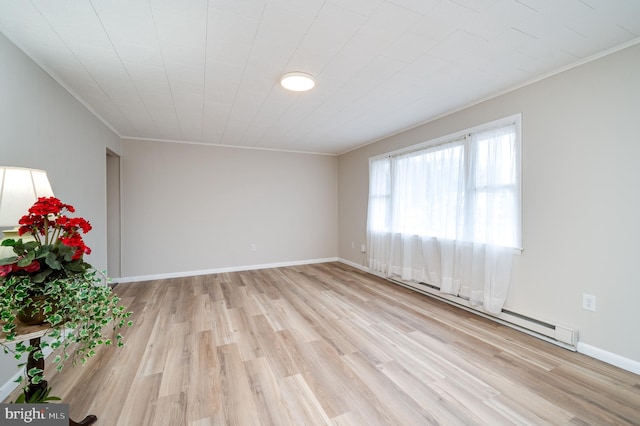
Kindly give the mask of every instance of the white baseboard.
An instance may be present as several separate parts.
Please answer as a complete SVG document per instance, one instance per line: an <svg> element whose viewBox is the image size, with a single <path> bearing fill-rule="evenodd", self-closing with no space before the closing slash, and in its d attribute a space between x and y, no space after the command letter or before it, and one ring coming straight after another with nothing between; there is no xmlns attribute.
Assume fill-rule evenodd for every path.
<svg viewBox="0 0 640 426"><path fill-rule="evenodd" d="M22 370L20 370L0 387L0 401L4 401L20 384L14 381L22 374Z"/></svg>
<svg viewBox="0 0 640 426"><path fill-rule="evenodd" d="M362 265L348 260L343 258L338 258L337 260L342 263L346 264L355 268L371 273L368 268Z"/></svg>
<svg viewBox="0 0 640 426"><path fill-rule="evenodd" d="M640 362L627 358L621 356L604 350L587 344L582 342L578 342L577 347L578 352L604 362L634 373L640 375Z"/></svg>
<svg viewBox="0 0 640 426"><path fill-rule="evenodd" d="M179 278L192 276L207 275L221 273L246 271L251 270L275 268L280 267L293 266L340 261L338 257L332 258L312 259L265 264L247 265L232 267L217 268L211 269L158 274L117 278L110 279L112 283L125 283L174 278Z"/></svg>

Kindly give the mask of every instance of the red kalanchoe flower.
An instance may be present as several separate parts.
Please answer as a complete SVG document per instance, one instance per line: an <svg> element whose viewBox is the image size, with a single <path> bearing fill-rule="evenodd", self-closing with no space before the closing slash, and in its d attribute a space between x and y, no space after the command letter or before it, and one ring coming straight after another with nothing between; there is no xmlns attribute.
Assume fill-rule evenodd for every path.
<svg viewBox="0 0 640 426"><path fill-rule="evenodd" d="M13 271L13 269L12 265L0 265L0 277L6 277L9 273Z"/></svg>
<svg viewBox="0 0 640 426"><path fill-rule="evenodd" d="M89 232L92 228L89 222L82 218L70 218L67 223L63 225L69 233L73 232L77 232L78 229L82 229L82 232L85 233Z"/></svg>
<svg viewBox="0 0 640 426"><path fill-rule="evenodd" d="M80 259L84 254L88 254L92 251L87 247L79 233L74 232L68 237L64 237L59 240L65 245L76 249L72 259Z"/></svg>
<svg viewBox="0 0 640 426"><path fill-rule="evenodd" d="M20 235L31 233L38 241L40 236L45 236L45 243L53 243L56 241L48 241L50 235L52 240L65 238L77 233L80 228L84 234L91 230L91 225L83 218L70 218L63 214L66 211L71 212L75 212L75 208L71 205L62 203L60 200L54 197L40 197L29 210L29 214L22 217L19 222L20 226L19 231Z"/></svg>
<svg viewBox="0 0 640 426"><path fill-rule="evenodd" d="M67 205L63 204L60 200L54 197L39 197L37 202L29 209L29 213L38 216L56 215L66 208L70 211L75 211L73 210L69 210Z"/></svg>
<svg viewBox="0 0 640 426"><path fill-rule="evenodd" d="M25 267L20 268L20 269L30 273L36 272L40 270L40 265L38 261L37 260L33 260L33 262L27 266Z"/></svg>
<svg viewBox="0 0 640 426"><path fill-rule="evenodd" d="M71 261L80 260L86 254L91 254L91 249L83 242L82 234L89 232L92 228L91 224L82 217L71 218L66 215L67 212L75 212L75 208L71 205L63 203L55 197L40 197L20 220L19 235L29 234L40 244L40 249L44 250L47 258L53 253L65 269L65 264L70 261L68 257L69 250L60 250L64 246L70 248L72 254ZM18 267L17 262L3 266L0 270L0 277L5 277L12 272L31 273L38 272L45 268L44 272L51 266L49 262L41 264L35 260L26 267Z"/></svg>

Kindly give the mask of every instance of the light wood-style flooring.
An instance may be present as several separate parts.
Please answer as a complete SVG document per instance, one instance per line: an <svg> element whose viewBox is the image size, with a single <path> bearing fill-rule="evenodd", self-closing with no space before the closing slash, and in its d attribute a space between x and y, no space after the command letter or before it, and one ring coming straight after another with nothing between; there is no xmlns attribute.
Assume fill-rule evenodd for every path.
<svg viewBox="0 0 640 426"><path fill-rule="evenodd" d="M71 404L71 417L79 420L89 413L99 416L97 426L195 425L509 425L572 424L577 425L640 424L640 376L558 347L339 263L319 264L116 285L116 290L133 313L134 327L125 330L126 347L104 349L84 367L68 368L60 374L48 373L53 392Z"/></svg>

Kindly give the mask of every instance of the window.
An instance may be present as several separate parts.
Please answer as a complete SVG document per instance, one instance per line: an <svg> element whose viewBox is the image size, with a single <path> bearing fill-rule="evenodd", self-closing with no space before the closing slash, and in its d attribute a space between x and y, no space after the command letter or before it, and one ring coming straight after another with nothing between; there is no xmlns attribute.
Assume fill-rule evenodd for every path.
<svg viewBox="0 0 640 426"><path fill-rule="evenodd" d="M513 249L521 247L521 218L520 116L518 115L415 147L370 159L369 206L367 228L367 263L371 271L408 282L427 283L443 292L467 299L471 306L492 314L500 314L511 282Z"/></svg>
<svg viewBox="0 0 640 426"><path fill-rule="evenodd" d="M368 232L376 233L394 233L520 248L521 244L520 148L519 115L478 128L456 137L452 137L406 151L372 159L370 163L370 178Z"/></svg>

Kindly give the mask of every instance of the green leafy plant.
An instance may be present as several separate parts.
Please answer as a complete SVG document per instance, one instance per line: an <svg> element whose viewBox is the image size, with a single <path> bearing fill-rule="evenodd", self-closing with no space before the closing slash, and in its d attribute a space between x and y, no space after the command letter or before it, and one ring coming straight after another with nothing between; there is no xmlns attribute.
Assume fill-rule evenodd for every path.
<svg viewBox="0 0 640 426"><path fill-rule="evenodd" d="M112 293L111 288L102 284L95 270L67 277L50 280L40 284L32 281L26 276L12 276L5 280L0 287L0 320L3 324L2 330L8 343L16 340L17 316L31 307L41 311L45 321L50 326L46 335L54 339L51 343L41 341L40 348L62 349L62 354L55 357L53 361L59 372L70 358L74 365L79 361L83 364L95 354L95 349L101 345L110 345L114 343L118 346L123 346L122 335L118 332L112 340L105 331L105 326L112 324L112 329L116 330L130 324L127 320L131 313L119 304L120 299ZM12 351L18 359L35 349L24 342L18 342L12 350L5 345L5 352ZM42 371L30 375L32 383L38 383L43 377ZM40 350L33 356L37 359L43 356ZM36 300L33 295L45 296ZM68 350L73 345L73 351Z"/></svg>
<svg viewBox="0 0 640 426"><path fill-rule="evenodd" d="M73 206L61 203L58 199L51 197L39 199L20 220L20 235L26 235L30 240L3 240L2 246L12 247L15 256L0 259L0 327L7 343L15 342L15 347L3 344L5 353L12 353L19 362L26 355L30 355L35 362L44 359L43 349L48 348L58 351L53 362L59 372L69 362L75 365L79 362L83 364L96 353L96 348L102 345L123 345L122 336L117 330L132 323L126 319L132 314L119 304L120 300L106 283L106 278L84 261L82 256L91 252L80 235L91 230L90 223L81 218L68 218L65 213L74 211ZM17 364L26 369L25 374L17 380L23 384L24 396L23 401L48 401L57 398L49 396L50 388L46 387L43 369L36 367L26 368L27 362ZM18 324L32 313L37 313L42 323L47 323L46 336L52 337L53 341L41 340L37 346L32 346L32 341L18 341Z"/></svg>

